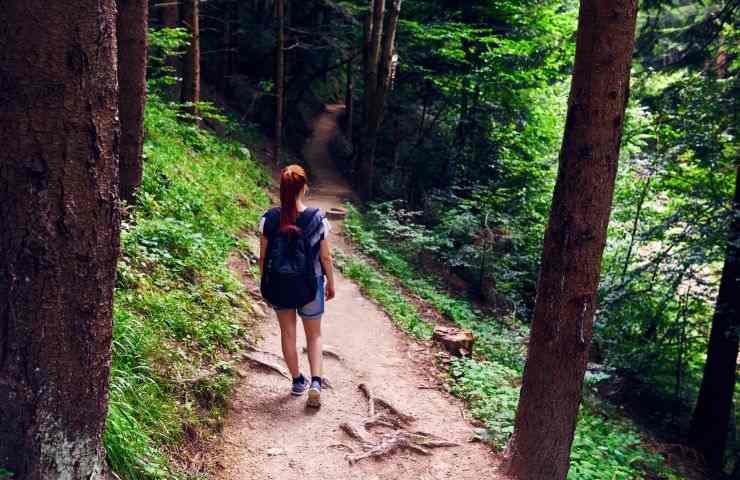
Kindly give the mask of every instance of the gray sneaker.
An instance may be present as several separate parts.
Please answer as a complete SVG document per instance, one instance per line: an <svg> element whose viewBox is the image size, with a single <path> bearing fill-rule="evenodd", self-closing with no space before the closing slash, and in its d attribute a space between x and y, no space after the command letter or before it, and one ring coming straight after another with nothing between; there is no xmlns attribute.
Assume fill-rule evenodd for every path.
<svg viewBox="0 0 740 480"><path fill-rule="evenodd" d="M291 395L298 397L302 395L307 391L309 387L309 383L307 379L301 374L299 380L294 380L292 386L291 391Z"/></svg>
<svg viewBox="0 0 740 480"><path fill-rule="evenodd" d="M315 380L311 382L310 389L308 390L308 394L307 407L318 408L321 406L321 383Z"/></svg>

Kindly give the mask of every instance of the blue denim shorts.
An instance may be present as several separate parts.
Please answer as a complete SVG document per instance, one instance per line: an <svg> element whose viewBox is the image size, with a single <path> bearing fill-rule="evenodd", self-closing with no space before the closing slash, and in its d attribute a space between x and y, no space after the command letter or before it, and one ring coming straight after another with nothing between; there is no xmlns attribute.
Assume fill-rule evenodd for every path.
<svg viewBox="0 0 740 480"><path fill-rule="evenodd" d="M297 310L298 315L304 320L318 319L324 314L325 308L325 280L322 274L318 279L318 284L317 293L315 299L299 308ZM271 305L274 311L278 312L292 310L288 308L285 308L275 305Z"/></svg>

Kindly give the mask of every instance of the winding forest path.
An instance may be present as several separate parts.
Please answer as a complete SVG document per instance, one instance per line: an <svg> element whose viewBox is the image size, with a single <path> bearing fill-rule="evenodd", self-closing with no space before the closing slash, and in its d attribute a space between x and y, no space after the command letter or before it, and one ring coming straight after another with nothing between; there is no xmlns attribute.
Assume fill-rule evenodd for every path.
<svg viewBox="0 0 740 480"><path fill-rule="evenodd" d="M434 351L430 344L410 339L396 328L378 306L363 296L355 284L338 273L336 281L336 298L328 304L323 323L323 340L341 355L341 360L326 356L324 362L324 372L333 388L323 390L323 407L318 411L305 408L305 397L297 399L289 396L289 381L269 369L251 368L238 388L225 424L219 448L219 478L226 480L398 480L402 479L425 480L495 478L496 458L485 445L469 442L472 426L465 418L465 409L460 401L437 388L440 384L431 367ZM374 393L417 418L407 429L424 431L457 443L457 447L432 449L433 454L428 456L404 450L376 459L365 459L351 465L346 458L351 449L362 451L357 441L349 437L339 426L344 422L361 422L368 415L368 402L357 386L366 383ZM317 118L313 136L303 152L315 177L309 203L325 210L340 205L354 194L334 167L327 147L337 127L338 108L330 108ZM281 354L279 331L276 318L270 313L262 320L261 331L263 339L258 347L266 357L274 359ZM338 222L334 222L330 237L335 248L346 248ZM388 428L373 427L370 437L377 440ZM308 363L305 353L301 358L301 368L308 373ZM302 331L299 337L299 349L306 343Z"/></svg>

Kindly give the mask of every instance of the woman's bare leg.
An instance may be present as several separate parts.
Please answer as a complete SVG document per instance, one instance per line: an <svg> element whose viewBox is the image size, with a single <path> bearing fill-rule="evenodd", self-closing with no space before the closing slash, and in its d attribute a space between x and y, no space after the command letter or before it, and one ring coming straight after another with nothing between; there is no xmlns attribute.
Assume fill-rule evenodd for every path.
<svg viewBox="0 0 740 480"><path fill-rule="evenodd" d="M298 357L296 343L296 310L284 310L277 313L278 320L280 325L281 333L281 341L283 356L292 378L296 378L300 375Z"/></svg>
<svg viewBox="0 0 740 480"><path fill-rule="evenodd" d="M311 373L312 377L322 377L322 349L321 326L321 317L303 321L304 330L306 335L308 354Z"/></svg>

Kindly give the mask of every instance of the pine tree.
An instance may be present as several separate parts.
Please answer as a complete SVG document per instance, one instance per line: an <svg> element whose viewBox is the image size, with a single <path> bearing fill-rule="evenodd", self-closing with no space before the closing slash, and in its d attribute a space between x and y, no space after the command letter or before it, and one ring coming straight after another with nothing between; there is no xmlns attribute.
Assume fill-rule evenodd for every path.
<svg viewBox="0 0 740 480"><path fill-rule="evenodd" d="M117 22L118 52L119 112L121 127L120 168L119 187L121 200L131 204L142 180L143 164L142 160L144 108L146 93L147 41L148 17L148 0L118 0L119 15Z"/></svg>
<svg viewBox="0 0 740 480"><path fill-rule="evenodd" d="M513 435L507 449L508 472L520 480L563 480L567 477L571 449L592 333L593 315L596 308L596 293L615 183L625 109L629 94L629 84L637 9L637 0L590 0L581 2L574 66L564 138L560 155L558 175L545 238L528 354Z"/></svg>
<svg viewBox="0 0 740 480"><path fill-rule="evenodd" d="M186 105L186 111L193 115L197 115L197 110L196 105L200 100L200 84L201 80L200 55L199 0L186 0L182 3L181 10L181 15L183 26L189 30L191 34L190 44L183 58L183 76L181 102Z"/></svg>
<svg viewBox="0 0 740 480"><path fill-rule="evenodd" d="M26 0L8 0L0 10L0 105L0 274L0 465L19 479L101 479L105 473L105 456L102 439L107 409L112 327L112 298L119 241L118 176L118 97L116 71L116 0L70 0L63 2L30 2Z"/></svg>

